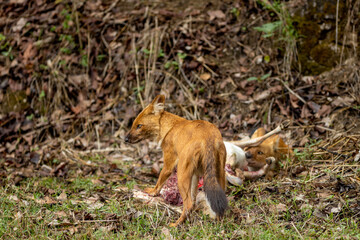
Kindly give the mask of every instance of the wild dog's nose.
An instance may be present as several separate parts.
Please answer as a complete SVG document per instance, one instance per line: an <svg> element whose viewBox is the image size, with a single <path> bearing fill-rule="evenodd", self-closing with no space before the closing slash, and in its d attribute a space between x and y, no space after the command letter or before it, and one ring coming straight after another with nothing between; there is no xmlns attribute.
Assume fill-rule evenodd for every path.
<svg viewBox="0 0 360 240"><path fill-rule="evenodd" d="M251 153L250 152L246 152L245 155L247 159L249 159L253 157Z"/></svg>
<svg viewBox="0 0 360 240"><path fill-rule="evenodd" d="M124 140L127 144L129 141L129 135L126 135L125 139Z"/></svg>

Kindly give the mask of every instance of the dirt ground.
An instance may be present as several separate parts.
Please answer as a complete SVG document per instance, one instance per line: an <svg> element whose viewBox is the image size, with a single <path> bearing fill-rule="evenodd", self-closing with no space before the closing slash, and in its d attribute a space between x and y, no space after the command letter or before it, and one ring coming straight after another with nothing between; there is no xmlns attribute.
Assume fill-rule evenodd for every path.
<svg viewBox="0 0 360 240"><path fill-rule="evenodd" d="M212 236L231 238L286 238L295 234L297 238L355 238L359 236L360 203L359 198L360 174L360 68L356 54L338 62L334 68L318 75L306 76L300 73L296 56L302 37L289 33L287 20L296 7L295 0L284 3L285 8L272 8L255 1L81 1L12 0L0 3L0 129L0 180L3 215L0 221L0 237L11 238L36 236L36 224L47 230L49 238L110 237L125 231L123 238L139 237L156 238L160 236L182 238ZM285 120L291 120L291 126L280 135L295 150L295 157L281 163L281 169L272 181L260 180L246 183L243 187L229 186L227 191L230 201L230 210L220 228L204 226L198 222L207 222L200 213L194 215L180 234L161 228L179 216L161 205L162 219L155 222L155 209L134 198L132 190L155 184L162 159L161 151L154 142L147 141L133 145L125 144L123 139L137 114L153 98L160 93L166 96L166 110L189 119L206 119L218 126L225 140L242 139L262 125L268 132ZM271 37L255 28L283 19L281 31L273 30ZM250 230L252 226L259 226L260 236ZM146 229L134 235L128 231L140 228ZM245 230L234 233L235 226L242 226ZM28 231L15 229L18 222ZM196 235L201 228L205 235ZM123 222L130 224L133 228L124 226ZM99 230L105 235L94 235ZM289 13L278 10L289 9Z"/></svg>

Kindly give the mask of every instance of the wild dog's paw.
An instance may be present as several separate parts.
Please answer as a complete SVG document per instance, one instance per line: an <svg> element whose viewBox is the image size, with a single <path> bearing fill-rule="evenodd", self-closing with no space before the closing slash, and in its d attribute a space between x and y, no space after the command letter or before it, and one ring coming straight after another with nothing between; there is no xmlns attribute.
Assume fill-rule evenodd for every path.
<svg viewBox="0 0 360 240"><path fill-rule="evenodd" d="M268 157L267 159L266 157L266 162L269 166L273 163L275 162L275 158L273 157Z"/></svg>
<svg viewBox="0 0 360 240"><path fill-rule="evenodd" d="M153 196L157 195L157 193L155 189L156 188L145 188L144 191L150 195Z"/></svg>
<svg viewBox="0 0 360 240"><path fill-rule="evenodd" d="M243 181L245 180L245 176L243 171L240 169L238 168L234 171L236 172L236 176Z"/></svg>
<svg viewBox="0 0 360 240"><path fill-rule="evenodd" d="M178 224L176 223L171 223L170 222L169 227L177 227Z"/></svg>

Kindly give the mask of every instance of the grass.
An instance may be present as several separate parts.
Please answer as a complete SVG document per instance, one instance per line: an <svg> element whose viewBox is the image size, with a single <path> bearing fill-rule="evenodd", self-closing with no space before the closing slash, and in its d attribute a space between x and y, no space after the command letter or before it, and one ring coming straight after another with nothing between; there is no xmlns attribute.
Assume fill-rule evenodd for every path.
<svg viewBox="0 0 360 240"><path fill-rule="evenodd" d="M91 178L77 178L71 184L61 179L53 178L40 179L34 178L25 180L18 186L2 187L0 195L0 205L2 210L0 214L0 237L11 239L29 238L33 239L37 238L44 239L48 238L55 239L66 237L86 239L117 238L123 239L154 238L168 238L171 234L174 238L219 239L249 238L260 239L287 239L291 238L300 239L304 237L323 238L352 238L360 237L359 225L355 219L347 218L336 221L330 216L323 219L314 216L311 208L301 208L295 199L296 195L304 192L300 190L282 194L281 198L268 193L262 187L254 188L252 193L243 195L239 200L231 202L232 208L222 222L215 222L199 213L194 213L186 223L177 229L172 229L167 227L170 221L174 221L178 217L168 213L166 209L157 209L135 201L128 192L116 193L110 187L104 195L106 199L89 200L104 190L92 184ZM63 191L67 192L68 198L63 201L55 200ZM47 196L55 201L48 203L39 201ZM241 208L243 212L239 217L236 211ZM285 209L276 208L284 203Z"/></svg>
<svg viewBox="0 0 360 240"><path fill-rule="evenodd" d="M74 171L73 176L68 178L44 177L25 178L16 185L11 184L9 179L5 180L3 185L0 189L0 238L5 239L138 239L243 239L323 239L327 238L336 239L356 239L360 238L359 215L356 211L356 198L351 197L351 192L339 193L332 188L324 189L318 188L308 182L309 176L298 177L293 179L283 178L278 178L270 182L262 181L252 182L240 187L229 186L227 193L230 199L230 208L227 212L225 218L221 222L214 221L200 212L194 212L185 223L177 228L168 228L169 223L176 221L179 215L166 208L160 206L156 207L133 198L130 190L140 185L133 179L124 182L124 176L104 175L100 177L91 175L84 177ZM298 155L309 160L313 157L311 152L304 151ZM98 158L97 164L104 163L103 158ZM332 172L324 171L320 173L330 175ZM325 191L329 194L319 197ZM336 210L340 205L340 211Z"/></svg>

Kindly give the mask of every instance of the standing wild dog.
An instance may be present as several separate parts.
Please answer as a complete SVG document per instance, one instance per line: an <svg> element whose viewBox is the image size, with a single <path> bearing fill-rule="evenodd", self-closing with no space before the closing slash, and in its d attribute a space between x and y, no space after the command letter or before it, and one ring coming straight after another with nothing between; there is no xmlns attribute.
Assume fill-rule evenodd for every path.
<svg viewBox="0 0 360 240"><path fill-rule="evenodd" d="M204 189L207 201L218 220L223 216L227 206L227 199L225 193L225 171L226 151L220 131L212 124L206 121L198 120L187 120L171 113L164 111L165 96L159 94L137 117L134 121L130 131L125 138L125 142L136 143L145 139L154 139L160 143L163 152L164 162L164 167L160 173L159 178L155 187L144 189L149 195L158 195L165 182L177 166L178 187L183 201L183 210L179 219L174 223L169 225L174 227L183 222L195 204L199 177L204 176Z"/></svg>

